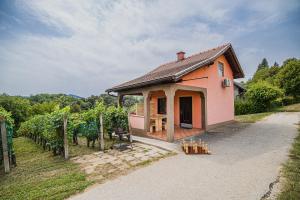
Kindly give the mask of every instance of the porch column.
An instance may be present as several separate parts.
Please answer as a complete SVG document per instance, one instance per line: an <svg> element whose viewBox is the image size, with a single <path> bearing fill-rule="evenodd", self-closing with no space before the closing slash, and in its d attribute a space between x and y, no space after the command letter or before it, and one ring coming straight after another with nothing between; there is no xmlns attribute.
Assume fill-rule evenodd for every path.
<svg viewBox="0 0 300 200"><path fill-rule="evenodd" d="M167 141L169 142L173 142L174 140L174 106L174 102L175 90L172 88L167 89L169 90L165 90L165 92L167 99L166 108L167 106Z"/></svg>
<svg viewBox="0 0 300 200"><path fill-rule="evenodd" d="M117 100L118 106L123 107L123 96L125 95L118 94Z"/></svg>
<svg viewBox="0 0 300 200"><path fill-rule="evenodd" d="M150 98L149 91L145 91L143 92L144 102L144 130L146 134L149 130L150 116Z"/></svg>

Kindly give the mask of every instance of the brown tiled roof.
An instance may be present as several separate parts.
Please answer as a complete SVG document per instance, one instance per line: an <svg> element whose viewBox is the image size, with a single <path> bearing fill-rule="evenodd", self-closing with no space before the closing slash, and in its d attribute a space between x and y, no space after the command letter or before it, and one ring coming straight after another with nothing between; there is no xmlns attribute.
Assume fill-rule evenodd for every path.
<svg viewBox="0 0 300 200"><path fill-rule="evenodd" d="M206 66L213 63L216 58L224 54L231 66L234 74L234 78L243 78L244 74L234 52L234 51L230 43L205 51L199 53L188 57L183 60L171 62L160 66L146 74L142 76L132 80L116 86L105 91L109 92L113 91L115 92L145 86L162 83L174 82L179 81L181 77L190 72L203 66Z"/></svg>

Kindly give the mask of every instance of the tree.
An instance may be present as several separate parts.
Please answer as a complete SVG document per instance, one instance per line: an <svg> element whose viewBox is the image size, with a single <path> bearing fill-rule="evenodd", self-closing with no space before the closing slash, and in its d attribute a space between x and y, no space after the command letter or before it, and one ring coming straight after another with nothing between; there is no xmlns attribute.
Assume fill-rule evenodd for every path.
<svg viewBox="0 0 300 200"><path fill-rule="evenodd" d="M285 94L288 95L290 95L294 97L300 96L300 60L294 59L284 61L285 65L282 66L282 68L276 77L276 81L277 85L285 90Z"/></svg>
<svg viewBox="0 0 300 200"><path fill-rule="evenodd" d="M293 57L294 58L289 58L284 61L283 62L283 66L287 65L289 62L293 61L297 61L297 59Z"/></svg>
<svg viewBox="0 0 300 200"><path fill-rule="evenodd" d="M255 83L262 80L266 80L269 76L269 68L262 68L258 70L257 70L253 76L253 78L251 79L250 83Z"/></svg>
<svg viewBox="0 0 300 200"><path fill-rule="evenodd" d="M273 65L273 66L278 67L279 67L279 64L275 61Z"/></svg>
<svg viewBox="0 0 300 200"><path fill-rule="evenodd" d="M102 100L105 106L116 106L117 104L117 98L113 96L111 96L107 94L101 94L100 96L101 102Z"/></svg>
<svg viewBox="0 0 300 200"><path fill-rule="evenodd" d="M1 105L4 109L12 114L12 118L14 119L16 129L18 129L20 125L21 122L23 122L28 119L31 114L31 106L29 100L21 97L9 96L5 96L1 95L0 98L0 107Z"/></svg>
<svg viewBox="0 0 300 200"><path fill-rule="evenodd" d="M269 68L268 62L266 58L263 58L262 62L258 65L257 71L258 71L265 68Z"/></svg>
<svg viewBox="0 0 300 200"><path fill-rule="evenodd" d="M136 103L140 102L139 98L137 96L133 96L129 95L124 97L124 102L123 106L128 108L134 106Z"/></svg>
<svg viewBox="0 0 300 200"><path fill-rule="evenodd" d="M53 112L53 110L54 112L57 106L58 106L54 101L50 101L50 102L37 103L33 105L32 105L31 109L31 113L32 115L36 115L38 114L40 115Z"/></svg>
<svg viewBox="0 0 300 200"><path fill-rule="evenodd" d="M272 85L269 83L265 81L260 81L256 83L251 85L250 85L246 93L245 94L246 96L254 106L254 112L263 112L269 110L271 107L271 103L275 100L283 95L283 91L277 87Z"/></svg>
<svg viewBox="0 0 300 200"><path fill-rule="evenodd" d="M77 113L81 111L81 107L78 103L75 103L71 104L70 108L71 106L70 112L73 113Z"/></svg>
<svg viewBox="0 0 300 200"><path fill-rule="evenodd" d="M90 107L91 108L95 106L96 104L101 98L100 96L92 95L84 100L86 101L84 102L88 103L88 104Z"/></svg>

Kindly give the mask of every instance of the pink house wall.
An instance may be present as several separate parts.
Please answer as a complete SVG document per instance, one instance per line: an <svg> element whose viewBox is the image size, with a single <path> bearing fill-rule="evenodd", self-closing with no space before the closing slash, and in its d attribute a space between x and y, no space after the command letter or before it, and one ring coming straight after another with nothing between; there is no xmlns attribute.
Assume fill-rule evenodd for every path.
<svg viewBox="0 0 300 200"><path fill-rule="evenodd" d="M143 130L144 128L144 116L136 115L131 114L129 118L129 120L131 128L139 129Z"/></svg>
<svg viewBox="0 0 300 200"><path fill-rule="evenodd" d="M194 71L188 74L181 79L189 81L184 81L176 84L207 88L207 124L210 125L232 120L234 119L234 96L233 77L233 73L229 64L223 55L216 59L213 65L207 66ZM222 62L224 65L224 77L220 77L218 73L218 62ZM229 78L232 83L230 87L222 87L222 80L225 78ZM199 78L201 77L209 77L204 79L188 80L189 79Z"/></svg>

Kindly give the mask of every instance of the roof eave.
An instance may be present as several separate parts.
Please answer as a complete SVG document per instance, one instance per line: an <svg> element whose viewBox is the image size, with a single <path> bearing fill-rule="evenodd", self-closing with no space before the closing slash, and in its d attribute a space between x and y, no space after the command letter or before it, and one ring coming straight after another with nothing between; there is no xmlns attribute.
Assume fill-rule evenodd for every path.
<svg viewBox="0 0 300 200"><path fill-rule="evenodd" d="M134 89L141 87L146 87L163 83L170 83L175 81L174 76L166 76L168 77L163 77L158 79L150 80L152 81L147 81L131 85L130 86L118 87L108 89L104 92L117 92L129 90Z"/></svg>

